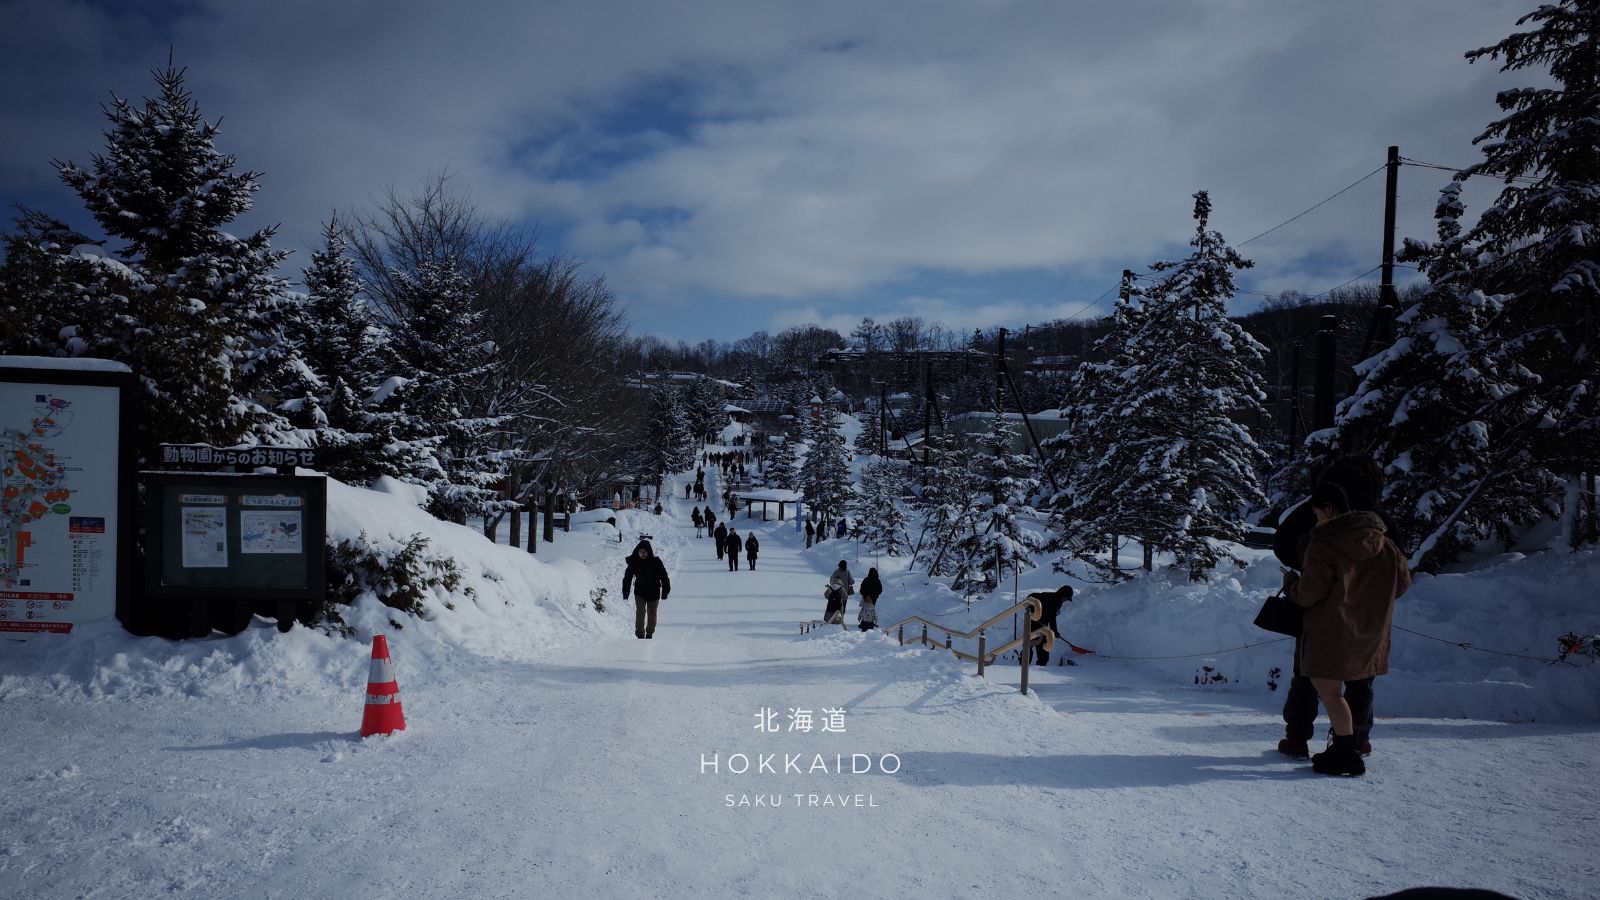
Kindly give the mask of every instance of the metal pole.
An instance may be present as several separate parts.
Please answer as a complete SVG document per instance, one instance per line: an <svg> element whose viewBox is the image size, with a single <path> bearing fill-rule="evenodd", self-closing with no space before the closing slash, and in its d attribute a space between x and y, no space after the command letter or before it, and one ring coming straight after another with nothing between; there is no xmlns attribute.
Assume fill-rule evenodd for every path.
<svg viewBox="0 0 1600 900"><path fill-rule="evenodd" d="M1021 667L1020 692L1024 695L1028 693L1030 667L1032 654L1033 634L1031 609L1023 615L1024 623L1024 640L1020 648L1021 656Z"/></svg>
<svg viewBox="0 0 1600 900"><path fill-rule="evenodd" d="M900 646L904 646L904 627L903 623L898 626L898 641Z"/></svg>
<svg viewBox="0 0 1600 900"><path fill-rule="evenodd" d="M978 676L983 677L985 673L986 639L984 632L980 631L978 637Z"/></svg>
<svg viewBox="0 0 1600 900"><path fill-rule="evenodd" d="M1317 337L1317 355L1314 388L1313 428L1319 430L1333 427L1335 410L1334 383L1336 365L1338 316L1329 314L1322 317Z"/></svg>
<svg viewBox="0 0 1600 900"><path fill-rule="evenodd" d="M1395 250L1397 188L1400 159L1398 146L1389 146L1387 152L1387 169L1382 256L1380 306L1392 308L1397 305L1393 277Z"/></svg>
<svg viewBox="0 0 1600 900"><path fill-rule="evenodd" d="M922 646L926 646L928 639L928 628L926 624L923 624L920 645Z"/></svg>

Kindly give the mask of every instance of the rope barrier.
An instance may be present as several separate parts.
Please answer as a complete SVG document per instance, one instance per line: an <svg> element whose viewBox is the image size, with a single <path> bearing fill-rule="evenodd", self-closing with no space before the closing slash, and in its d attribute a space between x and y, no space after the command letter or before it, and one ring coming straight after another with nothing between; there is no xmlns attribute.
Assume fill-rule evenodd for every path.
<svg viewBox="0 0 1600 900"><path fill-rule="evenodd" d="M1199 653L1161 656L1126 656L1102 654L1089 649L1080 647L1058 636L1058 640L1066 643L1069 648L1075 652L1084 655L1095 655L1105 659L1134 660L1161 660L1195 658L1207 657L1293 640L1293 638L1287 637L1247 644L1237 647Z"/></svg>
<svg viewBox="0 0 1600 900"><path fill-rule="evenodd" d="M1474 646L1470 642L1454 641L1422 633L1397 625L1392 625L1392 628L1442 643L1451 644L1463 650L1471 650L1498 655L1544 662L1548 665L1554 665L1558 663L1570 665L1576 665L1566 659L1551 657L1541 657L1496 650Z"/></svg>
<svg viewBox="0 0 1600 900"><path fill-rule="evenodd" d="M1058 639L1074 652L1083 655L1095 655L1105 659L1141 661L1166 660L1211 657L1295 639L1286 637L1201 653L1155 656L1127 656L1103 654L1077 645L1057 635ZM1464 650L1470 650L1504 656L1543 662L1549 665L1563 664L1577 665L1563 658L1533 656L1473 646L1470 642L1453 641L1422 633L1397 625L1391 625L1394 629L1439 642L1453 645Z"/></svg>

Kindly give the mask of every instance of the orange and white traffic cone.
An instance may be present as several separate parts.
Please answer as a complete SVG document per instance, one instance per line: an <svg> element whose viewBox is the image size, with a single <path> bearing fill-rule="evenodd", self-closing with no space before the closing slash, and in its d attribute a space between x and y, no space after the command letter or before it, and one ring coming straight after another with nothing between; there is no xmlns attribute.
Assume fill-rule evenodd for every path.
<svg viewBox="0 0 1600 900"><path fill-rule="evenodd" d="M396 679L385 635L379 634L374 637L365 709L360 733L362 738L378 734L386 734L405 729L404 715Z"/></svg>

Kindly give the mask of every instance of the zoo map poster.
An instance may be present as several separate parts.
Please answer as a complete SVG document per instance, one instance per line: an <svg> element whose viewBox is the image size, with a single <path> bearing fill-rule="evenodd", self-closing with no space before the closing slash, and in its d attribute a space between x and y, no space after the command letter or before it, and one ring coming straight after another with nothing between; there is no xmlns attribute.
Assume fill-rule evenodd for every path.
<svg viewBox="0 0 1600 900"><path fill-rule="evenodd" d="M119 388L104 386L0 382L0 633L70 633L74 624L113 616L116 608L119 477Z"/></svg>

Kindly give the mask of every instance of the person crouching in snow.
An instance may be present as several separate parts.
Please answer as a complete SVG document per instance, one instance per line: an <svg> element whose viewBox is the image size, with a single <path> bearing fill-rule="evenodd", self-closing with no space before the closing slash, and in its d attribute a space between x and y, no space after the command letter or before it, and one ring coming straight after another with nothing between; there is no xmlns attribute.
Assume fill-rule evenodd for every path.
<svg viewBox="0 0 1600 900"><path fill-rule="evenodd" d="M759 550L759 542L753 532L747 536L744 543L749 569L753 571L756 567L756 562Z"/></svg>
<svg viewBox="0 0 1600 900"><path fill-rule="evenodd" d="M739 567L739 558L742 547L742 541L736 530L729 528L725 540L725 550L728 561L729 571L737 571Z"/></svg>
<svg viewBox="0 0 1600 900"><path fill-rule="evenodd" d="M648 540L641 540L627 559L626 570L623 578L622 593L624 601L633 593L636 606L636 637L640 639L651 639L656 628L658 603L670 594L670 580L665 567L660 558L654 555L652 546Z"/></svg>
<svg viewBox="0 0 1600 900"><path fill-rule="evenodd" d="M1323 483L1316 488L1309 501L1317 520L1305 552L1301 576L1289 588L1289 598L1304 610L1300 671L1311 680L1330 719L1334 735L1329 750L1312 756L1313 771L1330 775L1359 775L1365 773L1350 705L1341 692L1347 682L1373 678L1387 673L1392 617L1396 599L1407 590L1412 582L1406 559L1386 533L1382 520L1375 512L1352 511L1347 492L1337 484Z"/></svg>
<svg viewBox="0 0 1600 900"><path fill-rule="evenodd" d="M1056 620L1065 603L1070 602L1073 596L1073 588L1069 585L1064 585L1056 591L1032 593L1028 596L1038 598L1041 603L1041 616L1035 629L1047 627L1059 638L1060 630ZM1044 666L1048 664L1050 657L1042 642L1035 646L1035 665Z"/></svg>
<svg viewBox="0 0 1600 900"><path fill-rule="evenodd" d="M881 580L875 568L870 568L868 574L862 581L860 586L861 600L858 616L859 628L863 633L876 628L878 620L876 609L876 604L883 590Z"/></svg>

